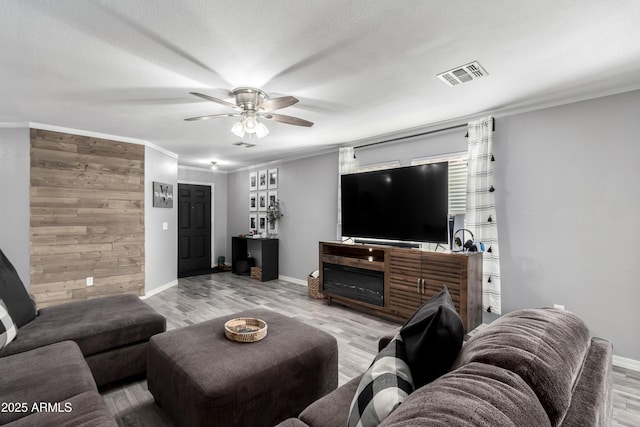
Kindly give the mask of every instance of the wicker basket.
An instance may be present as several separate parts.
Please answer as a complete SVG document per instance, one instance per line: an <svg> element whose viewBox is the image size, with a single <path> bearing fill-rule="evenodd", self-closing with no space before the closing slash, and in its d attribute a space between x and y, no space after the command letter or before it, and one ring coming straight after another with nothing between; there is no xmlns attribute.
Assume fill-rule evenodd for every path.
<svg viewBox="0 0 640 427"><path fill-rule="evenodd" d="M261 282L262 278L262 267L251 267L250 271L250 275L252 279L260 280Z"/></svg>
<svg viewBox="0 0 640 427"><path fill-rule="evenodd" d="M320 292L319 287L319 278L315 278L311 276L307 276L308 288L308 294L310 298L313 298L322 299L326 298L323 293Z"/></svg>
<svg viewBox="0 0 640 427"><path fill-rule="evenodd" d="M264 338L267 334L267 323L261 319L251 318L236 318L226 322L224 328L225 336L232 341L243 342L255 342Z"/></svg>

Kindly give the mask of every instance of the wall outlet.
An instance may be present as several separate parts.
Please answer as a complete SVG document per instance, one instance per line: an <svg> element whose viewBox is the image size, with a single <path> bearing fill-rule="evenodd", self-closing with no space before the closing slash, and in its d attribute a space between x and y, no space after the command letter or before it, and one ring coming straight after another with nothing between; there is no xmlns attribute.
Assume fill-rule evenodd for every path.
<svg viewBox="0 0 640 427"><path fill-rule="evenodd" d="M558 304L554 304L553 306L555 310L556 309L565 310L565 306L563 305Z"/></svg>
<svg viewBox="0 0 640 427"><path fill-rule="evenodd" d="M86 284L89 288L89 286L93 286L94 282L93 284L93 277L87 277L86 282Z"/></svg>

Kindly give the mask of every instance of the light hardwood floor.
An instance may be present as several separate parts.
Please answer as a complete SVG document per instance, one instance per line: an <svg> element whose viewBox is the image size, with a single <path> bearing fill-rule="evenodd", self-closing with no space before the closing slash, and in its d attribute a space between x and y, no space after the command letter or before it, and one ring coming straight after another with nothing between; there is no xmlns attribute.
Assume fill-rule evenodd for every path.
<svg viewBox="0 0 640 427"><path fill-rule="evenodd" d="M377 352L378 337L392 333L399 328L398 324L335 305L328 306L325 301L308 298L306 287L280 280L261 283L246 277L233 275L229 273L214 274L180 279L179 285L147 299L146 302L167 318L167 330L197 323L209 319L256 307L267 308L298 319L334 335L338 341L339 355L339 385L343 384L366 370ZM148 392L145 379L141 379L111 386L100 390L106 403L120 426L173 426L171 422L154 402L152 395ZM640 426L640 373L614 368L614 419L611 427Z"/></svg>

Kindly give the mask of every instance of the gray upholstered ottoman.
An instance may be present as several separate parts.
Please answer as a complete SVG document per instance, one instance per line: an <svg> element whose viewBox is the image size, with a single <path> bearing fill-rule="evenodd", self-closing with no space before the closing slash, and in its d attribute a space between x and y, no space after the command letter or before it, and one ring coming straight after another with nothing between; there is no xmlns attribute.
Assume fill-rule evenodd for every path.
<svg viewBox="0 0 640 427"><path fill-rule="evenodd" d="M296 320L265 309L254 309L155 335L149 342L147 374L148 387L158 404L181 426L272 426L289 417L297 416L306 406L335 389L338 381L338 352L336 339L325 332ZM232 342L224 336L224 322L237 317L255 317L268 322L268 334L263 340L253 343Z"/></svg>

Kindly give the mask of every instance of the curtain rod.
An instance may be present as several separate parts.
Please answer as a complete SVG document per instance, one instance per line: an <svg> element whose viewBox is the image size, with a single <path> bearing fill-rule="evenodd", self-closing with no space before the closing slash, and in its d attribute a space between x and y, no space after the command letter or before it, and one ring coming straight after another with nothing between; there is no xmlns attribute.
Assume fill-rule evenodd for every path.
<svg viewBox="0 0 640 427"><path fill-rule="evenodd" d="M468 122L463 124L457 125L439 129L424 132L412 135L405 136L377 142L355 146L354 149L358 149L387 143L392 142L400 141L406 139L418 137L441 132L451 130L468 126ZM492 130L495 131L495 118L492 118Z"/></svg>

